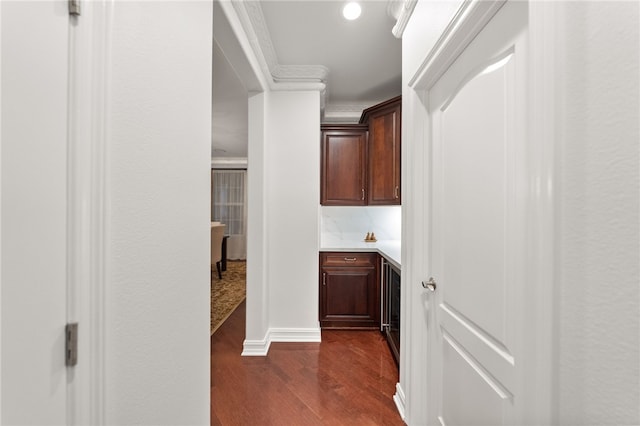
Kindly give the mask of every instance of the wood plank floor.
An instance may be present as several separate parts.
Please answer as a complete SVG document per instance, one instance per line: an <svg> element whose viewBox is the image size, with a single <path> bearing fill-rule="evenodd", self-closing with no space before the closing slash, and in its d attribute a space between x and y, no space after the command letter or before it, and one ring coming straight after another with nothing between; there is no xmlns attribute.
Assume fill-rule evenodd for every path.
<svg viewBox="0 0 640 426"><path fill-rule="evenodd" d="M240 357L245 333L245 304L244 301L211 338L211 425L243 425L403 425L392 398L398 378L398 373L384 338L378 331L322 331L322 343L273 343L267 357Z"/></svg>

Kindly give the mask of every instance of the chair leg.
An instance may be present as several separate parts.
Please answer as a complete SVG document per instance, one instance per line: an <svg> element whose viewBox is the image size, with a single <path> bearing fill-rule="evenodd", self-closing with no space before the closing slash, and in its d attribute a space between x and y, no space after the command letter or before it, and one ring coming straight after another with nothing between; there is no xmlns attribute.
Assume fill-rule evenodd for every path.
<svg viewBox="0 0 640 426"><path fill-rule="evenodd" d="M220 279L222 279L221 268L221 262L217 262L216 265L218 273Z"/></svg>

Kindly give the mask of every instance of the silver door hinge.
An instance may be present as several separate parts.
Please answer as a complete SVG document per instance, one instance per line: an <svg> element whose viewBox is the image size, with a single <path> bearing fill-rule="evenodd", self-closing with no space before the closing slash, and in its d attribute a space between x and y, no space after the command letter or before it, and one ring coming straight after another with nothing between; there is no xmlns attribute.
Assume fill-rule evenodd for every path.
<svg viewBox="0 0 640 426"><path fill-rule="evenodd" d="M81 9L80 0L68 0L69 10L69 14L73 16L80 16L81 14Z"/></svg>
<svg viewBox="0 0 640 426"><path fill-rule="evenodd" d="M78 323L70 323L66 325L65 334L65 366L74 366L77 364L78 350Z"/></svg>

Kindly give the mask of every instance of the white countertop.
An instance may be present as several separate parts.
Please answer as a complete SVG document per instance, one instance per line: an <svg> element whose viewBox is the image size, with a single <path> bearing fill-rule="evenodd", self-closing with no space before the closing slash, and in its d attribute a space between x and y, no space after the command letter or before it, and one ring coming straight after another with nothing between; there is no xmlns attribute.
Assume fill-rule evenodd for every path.
<svg viewBox="0 0 640 426"><path fill-rule="evenodd" d="M323 244L320 249L321 252L348 252L352 251L361 252L378 252L388 260L392 264L398 268L401 268L401 242L397 240L380 240L376 242L365 242L362 240L334 240L329 243Z"/></svg>

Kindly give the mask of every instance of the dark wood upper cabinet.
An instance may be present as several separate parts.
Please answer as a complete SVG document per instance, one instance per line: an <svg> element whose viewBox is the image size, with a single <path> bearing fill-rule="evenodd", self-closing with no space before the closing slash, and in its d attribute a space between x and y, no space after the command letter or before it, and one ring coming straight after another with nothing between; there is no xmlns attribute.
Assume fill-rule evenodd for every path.
<svg viewBox="0 0 640 426"><path fill-rule="evenodd" d="M369 129L368 150L368 195L367 200L369 205L401 205L400 186L401 146L401 97L397 97L364 110L360 120L360 124L367 124Z"/></svg>
<svg viewBox="0 0 640 426"><path fill-rule="evenodd" d="M335 206L349 206L366 205L367 177L367 126L322 126L321 185L321 204Z"/></svg>
<svg viewBox="0 0 640 426"><path fill-rule="evenodd" d="M401 97L397 97L367 109L363 111L359 125L322 125L321 130L321 204L328 206L400 205L401 201L400 169L401 163Z"/></svg>

